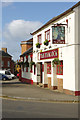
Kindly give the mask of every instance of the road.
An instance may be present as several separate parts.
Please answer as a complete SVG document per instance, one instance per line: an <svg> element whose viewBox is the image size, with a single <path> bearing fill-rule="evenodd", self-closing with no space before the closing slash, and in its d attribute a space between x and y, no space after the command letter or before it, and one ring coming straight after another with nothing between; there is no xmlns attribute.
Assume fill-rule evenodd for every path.
<svg viewBox="0 0 80 120"><path fill-rule="evenodd" d="M79 112L80 111L79 108L80 108L78 104L79 103L73 102L79 98L72 96L57 92L47 89L39 88L41 87L33 85L25 84L22 83L17 79L9 81L3 81L2 88L2 92L1 96L6 96L6 98L2 97L2 114L3 118L78 118ZM66 100L73 101L71 102L58 102L60 101L64 101ZM15 95L16 98L18 97L18 99L14 99L13 99ZM11 96L11 98L7 97L10 96ZM25 98L26 99L21 99L21 98ZM56 101L57 99L57 102L53 102ZM36 99L33 99L34 98Z"/></svg>
<svg viewBox="0 0 80 120"><path fill-rule="evenodd" d="M34 102L26 101L14 100L3 99L2 102L2 114L3 118L78 118L78 104L76 103L58 103L42 102Z"/></svg>

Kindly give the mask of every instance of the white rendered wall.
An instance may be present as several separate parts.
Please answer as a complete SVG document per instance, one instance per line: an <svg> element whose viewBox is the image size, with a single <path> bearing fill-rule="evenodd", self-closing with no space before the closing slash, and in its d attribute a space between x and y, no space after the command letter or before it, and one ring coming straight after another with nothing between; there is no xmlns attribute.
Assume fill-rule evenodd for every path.
<svg viewBox="0 0 80 120"><path fill-rule="evenodd" d="M75 91L75 44L74 46L75 42L75 12L72 12L62 18L56 21L44 29L33 36L33 50L34 54L33 52L33 60L37 62L44 62L44 63L48 61L52 61L54 59L39 60L37 56L38 53L40 53L41 48L42 50L42 52L55 49L58 48L59 48L59 60L63 60L63 75L57 75L57 78L63 78L63 89L67 89L70 90ZM66 24L66 19L68 19L68 29L66 25L65 27L65 44L52 44L52 26L51 28L52 24L60 23L65 24ZM47 30L50 29L50 40L51 40L48 46L44 46L43 42L44 42L45 38L45 31ZM38 34L42 34L42 42L43 40L41 47L40 46L40 50L38 47L37 49L35 44L39 41L37 41L37 35L40 35ZM54 77L52 73L51 75L51 85L54 86L53 77ZM51 47L49 50L49 46L51 45ZM34 52L34 50L36 51L39 50L37 51L39 52ZM44 72L44 77L45 75L45 70ZM47 48L45 51L44 48ZM53 73L53 68L51 68L52 70ZM79 49L80 51L80 48Z"/></svg>
<svg viewBox="0 0 80 120"><path fill-rule="evenodd" d="M75 91L80 91L80 6L78 6L78 7L74 9L75 13L76 13L75 16L75 44L76 42L75 51L75 75L76 73L75 78Z"/></svg>
<svg viewBox="0 0 80 120"><path fill-rule="evenodd" d="M67 89L70 90L75 91L75 46L69 46L64 48L63 49L63 89Z"/></svg>

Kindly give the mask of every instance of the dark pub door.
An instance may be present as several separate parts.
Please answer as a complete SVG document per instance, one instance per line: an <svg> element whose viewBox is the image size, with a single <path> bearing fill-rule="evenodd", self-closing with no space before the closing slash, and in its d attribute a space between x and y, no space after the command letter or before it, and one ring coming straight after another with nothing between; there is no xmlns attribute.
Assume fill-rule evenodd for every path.
<svg viewBox="0 0 80 120"><path fill-rule="evenodd" d="M42 61L40 64L40 83L42 83Z"/></svg>

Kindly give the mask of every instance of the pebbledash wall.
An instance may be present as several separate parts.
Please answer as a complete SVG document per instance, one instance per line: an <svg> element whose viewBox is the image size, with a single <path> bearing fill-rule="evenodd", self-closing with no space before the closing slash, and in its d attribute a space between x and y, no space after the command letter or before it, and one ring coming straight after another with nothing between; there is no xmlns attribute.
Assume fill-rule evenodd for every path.
<svg viewBox="0 0 80 120"><path fill-rule="evenodd" d="M35 70L35 75L34 72L34 65L33 67L33 71L31 74L30 72L28 73L22 72L22 76L26 78L28 78L33 81L34 84L38 84L44 87L47 87L54 90L57 89L59 90L57 91L63 92L67 94L76 95L80 95L80 85L79 87L80 81L80 73L79 75L80 67L80 33L79 35L80 27L80 2L77 3L77 4L70 9L58 16L54 18L47 23L39 29L36 31L32 33L33 37L33 61L34 61L36 65ZM65 39L61 41L59 39L55 41L53 36L54 34L56 39L56 35L53 32L53 28L57 27L59 26L64 28L64 32L63 30L65 36L64 37ZM62 69L61 74L58 74L57 72L57 68L56 64L53 68L52 63L53 59L58 57L62 64ZM47 37L49 44L48 46L47 46L43 44ZM37 43L40 42L40 48L36 48L36 43ZM29 62L30 60L30 56L28 56L29 58ZM38 37L41 36L40 38ZM49 30L49 34L48 32ZM47 36L46 38L46 34ZM53 56L52 54L53 52Z"/></svg>

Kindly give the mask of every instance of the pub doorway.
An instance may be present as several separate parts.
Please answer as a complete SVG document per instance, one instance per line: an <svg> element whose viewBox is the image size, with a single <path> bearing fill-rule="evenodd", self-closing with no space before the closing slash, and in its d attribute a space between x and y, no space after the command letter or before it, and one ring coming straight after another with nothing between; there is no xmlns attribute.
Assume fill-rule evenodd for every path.
<svg viewBox="0 0 80 120"><path fill-rule="evenodd" d="M40 64L40 83L43 83L42 76L42 61Z"/></svg>
<svg viewBox="0 0 80 120"><path fill-rule="evenodd" d="M47 74L48 84L48 88L51 88L51 61L50 61L48 62L47 63Z"/></svg>
<svg viewBox="0 0 80 120"><path fill-rule="evenodd" d="M37 65L37 81L40 85L40 82L42 84L43 83L42 76L42 62L38 62Z"/></svg>

